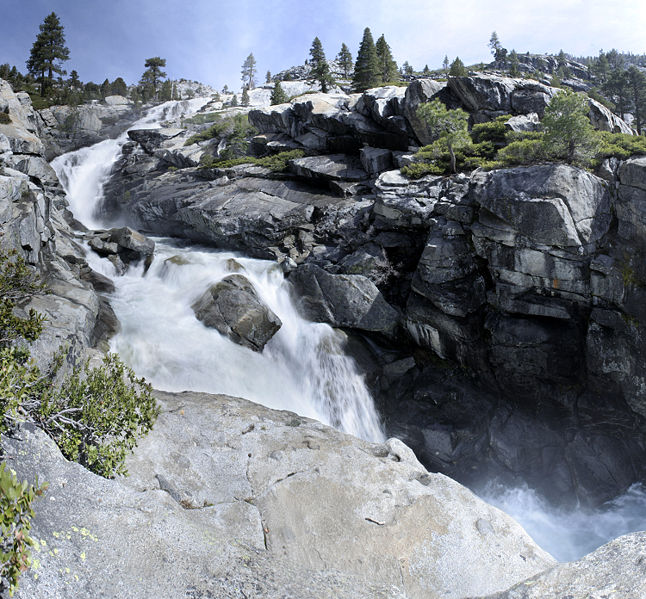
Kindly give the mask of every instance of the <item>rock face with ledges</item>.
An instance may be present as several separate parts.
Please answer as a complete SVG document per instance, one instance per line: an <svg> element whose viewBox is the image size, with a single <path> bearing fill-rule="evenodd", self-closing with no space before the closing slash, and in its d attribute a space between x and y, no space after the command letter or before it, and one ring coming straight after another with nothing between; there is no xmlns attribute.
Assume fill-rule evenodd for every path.
<svg viewBox="0 0 646 599"><path fill-rule="evenodd" d="M555 564L552 558L537 547L514 521L447 477L426 472L406 445L394 439L380 445L364 442L289 412L277 412L240 399L194 393L175 394L157 393L163 410L155 426L128 461L130 477L109 481L64 460L53 443L36 430L25 428L8 443L9 455L23 457L9 461L21 478L48 480L50 490L37 503L32 535L39 540L38 569L23 574L16 597L107 596L183 598L187 596L228 598L249 597L311 597L407 599L471 597L501 591ZM106 564L119 564L118 577Z"/></svg>

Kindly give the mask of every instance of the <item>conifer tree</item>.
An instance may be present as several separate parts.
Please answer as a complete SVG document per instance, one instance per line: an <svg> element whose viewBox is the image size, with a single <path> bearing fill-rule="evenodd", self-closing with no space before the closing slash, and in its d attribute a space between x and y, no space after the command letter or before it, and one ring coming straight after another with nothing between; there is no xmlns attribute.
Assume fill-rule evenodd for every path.
<svg viewBox="0 0 646 599"><path fill-rule="evenodd" d="M239 106L238 105L238 99L236 94L234 94L232 100L231 98L230 106L235 107Z"/></svg>
<svg viewBox="0 0 646 599"><path fill-rule="evenodd" d="M271 105L275 105L285 103L288 101L288 97L281 86L279 81L276 81L271 96L270 101Z"/></svg>
<svg viewBox="0 0 646 599"><path fill-rule="evenodd" d="M70 74L70 77L68 81L68 85L69 85L71 89L77 89L81 87L82 85L79 79L79 78L78 74L76 70L72 70Z"/></svg>
<svg viewBox="0 0 646 599"><path fill-rule="evenodd" d="M244 106L249 106L250 100L248 91L247 87L244 87L243 90L241 97L241 105Z"/></svg>
<svg viewBox="0 0 646 599"><path fill-rule="evenodd" d="M342 43L341 49L337 57L337 62L343 74L344 79L348 79L352 73L353 67L352 55L349 49L345 43Z"/></svg>
<svg viewBox="0 0 646 599"><path fill-rule="evenodd" d="M100 93L102 98L104 98L109 95L110 95L111 91L110 84L109 80L106 78L100 87Z"/></svg>
<svg viewBox="0 0 646 599"><path fill-rule="evenodd" d="M393 58L390 47L386 41L384 35L382 34L377 41L375 47L378 59L379 69L379 74L382 82L385 83L393 81L397 79L398 68L396 63Z"/></svg>
<svg viewBox="0 0 646 599"><path fill-rule="evenodd" d="M170 80L167 80L162 83L160 91L160 99L163 101L168 101L172 100L173 85Z"/></svg>
<svg viewBox="0 0 646 599"><path fill-rule="evenodd" d="M127 85L122 77L117 77L111 84L111 93L114 95L127 96Z"/></svg>
<svg viewBox="0 0 646 599"><path fill-rule="evenodd" d="M626 76L630 95L631 107L634 118L634 125L638 132L641 133L646 115L646 77L642 71L633 64L626 72Z"/></svg>
<svg viewBox="0 0 646 599"><path fill-rule="evenodd" d="M423 75L428 76L432 73L431 72L427 64L426 64L422 72Z"/></svg>
<svg viewBox="0 0 646 599"><path fill-rule="evenodd" d="M446 54L443 60L442 66L445 73L448 73L449 67L449 60L447 55Z"/></svg>
<svg viewBox="0 0 646 599"><path fill-rule="evenodd" d="M244 62L242 66L241 74L242 74L241 78L244 86L245 86L249 89L253 89L255 87L256 67L256 61L253 54L251 52Z"/></svg>
<svg viewBox="0 0 646 599"><path fill-rule="evenodd" d="M166 77L166 73L161 70L161 68L166 66L166 60L159 57L153 57L146 59L145 64L146 71L142 75L140 82L140 86L142 87L142 96L144 97L144 101L156 97L160 80Z"/></svg>
<svg viewBox="0 0 646 599"><path fill-rule="evenodd" d="M520 75L518 55L513 48L509 55L509 72L512 77L517 77Z"/></svg>
<svg viewBox="0 0 646 599"><path fill-rule="evenodd" d="M408 61L405 61L402 66L402 74L409 77L413 75L414 74L414 70L413 66L408 63Z"/></svg>
<svg viewBox="0 0 646 599"><path fill-rule="evenodd" d="M271 72L268 70L266 73L266 82L267 84L271 83Z"/></svg>
<svg viewBox="0 0 646 599"><path fill-rule="evenodd" d="M356 59L353 80L353 86L355 90L361 92L373 87L379 86L380 80L379 64L375 46L371 32L369 28L365 28L362 41Z"/></svg>
<svg viewBox="0 0 646 599"><path fill-rule="evenodd" d="M468 72L460 58L456 57L454 61L451 64L450 69L448 75L458 77L463 76L467 76Z"/></svg>
<svg viewBox="0 0 646 599"><path fill-rule="evenodd" d="M69 50L65 45L65 40L63 28L56 14L52 12L39 27L40 31L32 47L29 59L26 64L29 73L38 79L40 83L40 93L41 97L45 96L46 92L52 85L54 73L63 74L61 63L69 59Z"/></svg>
<svg viewBox="0 0 646 599"><path fill-rule="evenodd" d="M507 51L502 45L499 40L497 33L493 31L488 45L490 48L495 62L499 63L503 63L505 60L507 55Z"/></svg>
<svg viewBox="0 0 646 599"><path fill-rule="evenodd" d="M322 93L327 93L329 87L333 85L334 81L329 68L329 65L326 59L322 45L318 37L315 37L310 50L310 64L311 68L308 82L319 82Z"/></svg>

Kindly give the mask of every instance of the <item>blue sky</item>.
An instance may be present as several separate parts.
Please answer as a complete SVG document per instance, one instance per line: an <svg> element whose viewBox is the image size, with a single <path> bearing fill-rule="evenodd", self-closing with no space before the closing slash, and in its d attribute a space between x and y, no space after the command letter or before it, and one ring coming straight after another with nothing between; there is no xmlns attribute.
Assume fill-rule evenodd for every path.
<svg viewBox="0 0 646 599"><path fill-rule="evenodd" d="M444 55L471 63L491 59L487 45L491 32L496 29L503 46L522 52L557 52L561 49L577 55L597 54L599 50L612 48L639 53L646 53L646 0L461 0L450 2L432 0L187 0L0 0L0 63L16 64L22 71L39 26L46 15L55 10L64 26L71 59L64 66L69 71L76 68L82 81L124 78L129 84L139 80L146 57L157 56L167 58L167 74L173 78L186 77L221 87L225 83L232 87L240 86L240 66L248 54L253 51L262 77L267 70L276 72L306 60L313 37L319 36L329 59L335 57L344 41L355 55L365 26L370 26L375 39L384 33L400 65L406 59L417 68L440 66Z"/></svg>

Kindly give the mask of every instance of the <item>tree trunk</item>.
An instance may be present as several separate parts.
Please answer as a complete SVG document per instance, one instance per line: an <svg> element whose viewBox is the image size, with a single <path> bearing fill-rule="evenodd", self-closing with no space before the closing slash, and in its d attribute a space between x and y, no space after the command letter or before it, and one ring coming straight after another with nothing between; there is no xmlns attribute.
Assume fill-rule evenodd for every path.
<svg viewBox="0 0 646 599"><path fill-rule="evenodd" d="M450 142L446 145L448 145L448 149L450 154L450 160L451 172L455 174L457 172L456 157L451 143Z"/></svg>

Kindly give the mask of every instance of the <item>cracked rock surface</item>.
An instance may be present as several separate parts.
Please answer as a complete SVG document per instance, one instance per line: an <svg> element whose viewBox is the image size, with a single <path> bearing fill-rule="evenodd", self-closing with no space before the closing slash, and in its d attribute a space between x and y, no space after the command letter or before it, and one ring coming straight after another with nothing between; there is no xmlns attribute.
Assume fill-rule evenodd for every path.
<svg viewBox="0 0 646 599"><path fill-rule="evenodd" d="M163 410L153 431L143 440L128 463L130 477L105 480L62 458L55 445L39 431L24 425L5 445L10 464L21 478L47 480L51 487L37 505L32 535L39 541L35 567L22 577L17 598L101 597L230 598L258 597L403 598L464 597L499 592L554 565L553 559L532 542L516 522L443 475L428 473L404 444L394 439L382 444L367 443L292 413L274 411L241 399L196 393L156 393Z"/></svg>

